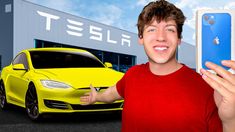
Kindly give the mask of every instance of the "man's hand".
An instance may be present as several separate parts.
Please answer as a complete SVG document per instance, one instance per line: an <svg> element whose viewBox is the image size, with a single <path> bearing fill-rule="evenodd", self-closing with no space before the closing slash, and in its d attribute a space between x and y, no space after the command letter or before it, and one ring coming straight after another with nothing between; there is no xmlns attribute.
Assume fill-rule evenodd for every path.
<svg viewBox="0 0 235 132"><path fill-rule="evenodd" d="M114 102L114 101L123 99L118 93L116 87L116 85L110 87L101 92L97 92L95 88L91 85L90 86L91 92L83 94L85 95L80 97L81 105L85 105L94 104L95 102L99 102L110 103Z"/></svg>
<svg viewBox="0 0 235 132"><path fill-rule="evenodd" d="M210 72L205 70L206 69L201 69L200 71L202 74L203 79L215 90L214 92L214 96L215 102L218 108L219 115L222 121L224 131L229 132L235 132L235 75L231 73L223 68L215 64L210 62L206 62L206 66L210 69L216 72L216 74L214 74ZM226 61L222 61L222 63L224 66L231 67L235 72L235 61L231 61L227 60Z"/></svg>
<svg viewBox="0 0 235 132"><path fill-rule="evenodd" d="M81 105L87 105L94 104L96 101L97 92L95 88L90 84L90 86L91 92L83 94L85 95L80 97Z"/></svg>

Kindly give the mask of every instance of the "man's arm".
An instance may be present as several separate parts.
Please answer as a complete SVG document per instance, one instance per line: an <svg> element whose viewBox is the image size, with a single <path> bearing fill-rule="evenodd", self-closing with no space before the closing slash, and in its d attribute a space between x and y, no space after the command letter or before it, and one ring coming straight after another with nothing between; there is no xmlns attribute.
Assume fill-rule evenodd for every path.
<svg viewBox="0 0 235 132"><path fill-rule="evenodd" d="M82 105L86 105L93 104L96 102L100 102L111 103L115 101L115 100L119 100L123 99L119 94L116 88L116 85L110 87L105 90L106 91L101 92L97 92L95 88L91 85L90 86L91 92L87 93L83 96L80 97L80 102L81 100Z"/></svg>

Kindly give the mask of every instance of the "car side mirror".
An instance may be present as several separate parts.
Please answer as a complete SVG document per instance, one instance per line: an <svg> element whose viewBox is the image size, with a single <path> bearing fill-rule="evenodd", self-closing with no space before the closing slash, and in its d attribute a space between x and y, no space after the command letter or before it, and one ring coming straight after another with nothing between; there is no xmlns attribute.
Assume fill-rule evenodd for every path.
<svg viewBox="0 0 235 132"><path fill-rule="evenodd" d="M104 63L106 67L111 68L113 67L111 63L107 62Z"/></svg>
<svg viewBox="0 0 235 132"><path fill-rule="evenodd" d="M14 64L13 66L13 70L26 70L27 72L27 70L24 66L23 64Z"/></svg>

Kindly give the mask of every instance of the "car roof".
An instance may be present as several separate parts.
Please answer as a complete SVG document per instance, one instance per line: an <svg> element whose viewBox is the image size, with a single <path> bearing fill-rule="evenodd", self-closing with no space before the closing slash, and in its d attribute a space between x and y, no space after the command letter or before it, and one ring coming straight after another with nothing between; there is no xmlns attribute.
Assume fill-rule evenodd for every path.
<svg viewBox="0 0 235 132"><path fill-rule="evenodd" d="M85 52L90 53L88 51L80 49L74 48L63 48L57 47L53 47L51 48L34 48L22 50L24 51L22 52L27 51L65 51L80 52Z"/></svg>

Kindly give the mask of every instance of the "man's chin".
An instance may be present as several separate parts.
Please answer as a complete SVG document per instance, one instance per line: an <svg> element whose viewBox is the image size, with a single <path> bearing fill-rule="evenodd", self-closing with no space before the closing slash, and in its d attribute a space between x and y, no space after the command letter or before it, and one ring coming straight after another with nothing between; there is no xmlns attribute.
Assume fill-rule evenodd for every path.
<svg viewBox="0 0 235 132"><path fill-rule="evenodd" d="M149 59L149 61L157 64L164 64L168 62L168 59L158 59L152 60L154 59Z"/></svg>
<svg viewBox="0 0 235 132"><path fill-rule="evenodd" d="M167 63L167 60L157 60L156 63L160 64L164 64Z"/></svg>

